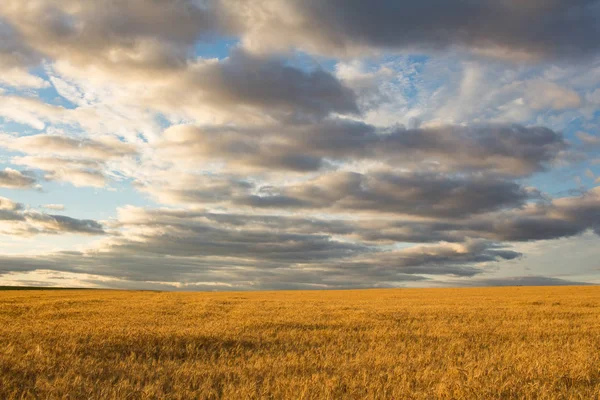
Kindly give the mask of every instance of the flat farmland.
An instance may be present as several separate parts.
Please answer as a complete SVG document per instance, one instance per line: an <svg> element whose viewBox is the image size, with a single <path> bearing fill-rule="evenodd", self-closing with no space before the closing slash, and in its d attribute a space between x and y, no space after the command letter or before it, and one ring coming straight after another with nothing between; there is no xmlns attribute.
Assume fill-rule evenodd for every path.
<svg viewBox="0 0 600 400"><path fill-rule="evenodd" d="M600 287L582 287L538 287L451 289L415 289L217 293L183 293L85 290L51 291L0 291L0 399L415 399L591 399L600 397Z"/></svg>

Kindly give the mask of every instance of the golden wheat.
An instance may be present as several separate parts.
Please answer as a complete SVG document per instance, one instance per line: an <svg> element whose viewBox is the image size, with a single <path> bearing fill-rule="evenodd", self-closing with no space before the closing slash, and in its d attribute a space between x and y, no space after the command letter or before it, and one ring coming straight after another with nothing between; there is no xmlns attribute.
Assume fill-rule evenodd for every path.
<svg viewBox="0 0 600 400"><path fill-rule="evenodd" d="M306 292L222 293L181 293L93 291L0 291L0 399L241 399L254 398L277 399L429 399L433 398L462 399L524 398L529 399L591 399L600 397L600 287L530 288L522 287L479 289L427 289Z"/></svg>

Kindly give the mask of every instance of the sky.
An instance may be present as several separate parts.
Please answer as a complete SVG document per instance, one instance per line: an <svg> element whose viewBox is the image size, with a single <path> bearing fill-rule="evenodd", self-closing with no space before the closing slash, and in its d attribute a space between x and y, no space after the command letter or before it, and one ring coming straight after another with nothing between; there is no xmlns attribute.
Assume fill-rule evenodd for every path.
<svg viewBox="0 0 600 400"><path fill-rule="evenodd" d="M172 290L251 290L600 284L600 0L426 0L414 1L376 0L1 0L0 5L0 285L58 286Z"/></svg>

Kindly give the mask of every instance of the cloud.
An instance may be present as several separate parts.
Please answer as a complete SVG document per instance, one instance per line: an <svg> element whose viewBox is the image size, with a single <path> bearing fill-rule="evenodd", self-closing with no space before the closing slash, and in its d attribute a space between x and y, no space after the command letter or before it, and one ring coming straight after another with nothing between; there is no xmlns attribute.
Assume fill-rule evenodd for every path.
<svg viewBox="0 0 600 400"><path fill-rule="evenodd" d="M213 117L263 120L267 116L274 118L303 118L322 117L331 113L358 114L355 94L322 68L304 69L290 65L282 57L251 54L240 48L233 49L229 57L223 60L195 58L194 48L200 38L213 36L219 18L209 1L201 6L198 1L187 0L170 3L161 1L150 4L140 0L129 0L116 4L100 5L104 2L88 2L84 5L68 0L55 1L44 0L31 7L25 7L17 1L8 0L0 8L0 17L4 15L23 46L27 45L40 53L40 60L54 61L53 68L101 85L119 83L130 90L124 101L133 101L161 112ZM31 116L43 105L34 105L34 100L6 99L12 107L3 113L9 118L43 129L43 120ZM16 107L13 102L27 102L36 109ZM68 117L76 118L78 113L73 111Z"/></svg>
<svg viewBox="0 0 600 400"><path fill-rule="evenodd" d="M55 215L46 215L42 214L35 217L28 217L35 221L43 226L45 231L51 231L71 233L75 233L97 235L103 235L105 232L101 224L96 221L87 219L85 220L72 218L67 216Z"/></svg>
<svg viewBox="0 0 600 400"><path fill-rule="evenodd" d="M155 73L184 64L194 43L199 39L211 36L214 30L216 20L208 2L189 0L173 2L148 2L141 0L128 0L117 3L102 0L80 3L74 0L41 0L32 5L16 0L5 0L0 7L0 17L4 18L7 31L13 41L13 57L19 61L23 59L31 63L40 59L58 59L81 65L94 65L101 68L110 68L118 65L121 73Z"/></svg>
<svg viewBox="0 0 600 400"><path fill-rule="evenodd" d="M589 60L579 60L575 63L514 64L466 57L464 53L452 51L431 57L416 57L409 55L388 55L378 58L371 57L338 61L335 66L336 76L357 93L365 121L379 126L400 123L410 127L419 126L418 120L424 127L434 121L438 124L470 125L493 122L543 126L570 134L574 119L593 120L595 107L593 93L589 90L600 85L600 58L596 57Z"/></svg>
<svg viewBox="0 0 600 400"><path fill-rule="evenodd" d="M108 238L84 252L64 252L35 256L4 256L0 258L0 268L5 273L45 270L93 274L118 279L151 282L198 284L213 282L218 286L228 286L242 289L327 288L388 286L429 279L425 275L456 276L473 276L484 271L479 265L517 258L520 254L488 241L470 241L459 244L444 243L390 251L376 246L367 246L324 234L280 232L257 225L231 225L219 223L217 214L214 219L202 213L182 210L151 210L129 207L121 210L118 223L112 227L121 233ZM164 268L166 262L170 268Z"/></svg>
<svg viewBox="0 0 600 400"><path fill-rule="evenodd" d="M0 84L19 87L41 88L49 85L44 80L28 72L29 67L35 66L41 62L41 58L39 54L28 46L20 35L0 16L0 71L3 71L0 75Z"/></svg>
<svg viewBox="0 0 600 400"><path fill-rule="evenodd" d="M285 65L281 59L253 56L239 49L233 51L227 59L218 63L210 63L192 71L191 78L196 87L206 92L211 101L218 103L222 101L226 105L231 103L252 106L259 106L268 114L277 109L287 114L314 115L323 117L332 112L344 114L358 112L354 93L339 82L333 75L321 69L317 69L306 72L298 68Z"/></svg>
<svg viewBox="0 0 600 400"><path fill-rule="evenodd" d="M42 208L50 210L59 211L63 211L65 210L65 206L62 204L44 204L46 205L42 205Z"/></svg>
<svg viewBox="0 0 600 400"><path fill-rule="evenodd" d="M37 187L37 179L31 172L27 171L20 171L9 168L5 168L4 171L0 171L0 188L19 189L29 189Z"/></svg>
<svg viewBox="0 0 600 400"><path fill-rule="evenodd" d="M106 286L244 290L249 289L383 287L476 279L536 246L523 243L600 233L600 191L581 187L578 194L554 199L551 194L570 187L565 180L558 189L544 173L553 172L552 178L586 174L589 185L597 174L586 158L595 156L599 74L598 0L460 1L426 0L420 3L295 0L122 0L38 0L30 2L2 0L0 6L0 114L6 134L0 133L1 161L11 167L0 172L0 188L36 188L39 180L67 182L77 187L103 187L117 180L123 184L110 196L120 203L154 202L180 208L120 208L118 217L102 222L65 216L62 204L38 206L39 211L0 197L0 230L8 244L33 235L86 235L99 237L76 251L43 253L44 248L55 248L57 237L36 239L37 255L0 256L0 269L17 280L35 270ZM129 188L151 198L136 200Z"/></svg>
<svg viewBox="0 0 600 400"><path fill-rule="evenodd" d="M53 181L68 182L78 187L83 187L87 186L94 187L104 187L107 182L107 178L102 171L104 163L93 160L80 159L57 157L47 157L26 156L22 157L16 157L11 160L15 165L23 165L32 168L41 170L47 172L44 176L45 180Z"/></svg>
<svg viewBox="0 0 600 400"><path fill-rule="evenodd" d="M85 219L77 219L66 216L48 214L28 209L23 204L17 203L5 198L0 198L0 234L16 236L29 236L43 234L73 234L96 235L104 235L106 233L102 225L97 221Z"/></svg>
<svg viewBox="0 0 600 400"><path fill-rule="evenodd" d="M0 116L12 121L30 126L38 130L43 130L48 122L60 122L63 118L66 111L63 107L52 105L35 98L15 96L4 96L0 95ZM4 142L4 138L0 138Z"/></svg>
<svg viewBox="0 0 600 400"><path fill-rule="evenodd" d="M317 0L257 0L249 8L243 0L222 0L220 5L229 18L232 28L238 32L247 47L260 51L282 50L295 47L325 55L354 55L367 53L377 50L434 52L458 47L491 57L527 60L551 57L585 57L597 53L600 47L594 38L600 33L597 22L600 8L596 0L563 1L545 0L524 3L510 0L500 2L492 0L460 2L455 1L431 0L401 4L392 0L378 0L367 3L357 0L335 0L324 3Z"/></svg>
<svg viewBox="0 0 600 400"><path fill-rule="evenodd" d="M224 208L228 210L237 209L247 212L293 212L324 213L332 215L349 213L375 216L387 215L394 218L408 217L439 218L455 219L507 209L519 208L534 200L541 201L543 196L536 189L525 187L509 179L488 174L450 174L427 171L396 172L388 169L376 168L362 173L347 171L338 171L319 174L312 178L306 177L287 183L277 183L278 175L271 179L262 180L257 177L241 177L234 175L213 173L207 174L196 174L182 173L178 175L165 174L152 177L146 182L139 181L136 187L163 204L212 207Z"/></svg>
<svg viewBox="0 0 600 400"><path fill-rule="evenodd" d="M120 211L121 228L126 230L123 236L118 236L109 240L106 245L114 252L132 254L175 255L180 256L227 257L264 262L299 262L344 257L369 250L366 246L342 241L332 240L329 236L309 233L289 233L263 229L243 229L221 226L199 216L180 214L147 213L143 210L129 207Z"/></svg>
<svg viewBox="0 0 600 400"><path fill-rule="evenodd" d="M446 218L413 220L409 219L382 219L362 220L348 225L348 221L339 222L341 226L331 225L334 229L366 242L389 242L434 243L439 241L454 242L463 242L471 238L478 238L496 242L524 242L555 239L576 236L590 230L598 234L600 223L600 193L597 187L579 196L562 198L527 205L521 208L496 211L454 220Z"/></svg>
<svg viewBox="0 0 600 400"><path fill-rule="evenodd" d="M234 167L244 166L252 168L275 169L297 171L314 171L328 166L328 161L377 160L398 166L413 167L419 165L449 171L479 171L488 170L501 174L521 176L544 170L557 161L568 151L568 145L562 135L547 128L497 124L481 124L470 126L457 126L447 125L408 129L402 126L380 128L360 122L340 119L329 119L314 123L308 124L276 125L250 128L226 127L173 126L167 130L160 148L166 158L177 157L182 160L188 158L227 162Z"/></svg>
<svg viewBox="0 0 600 400"><path fill-rule="evenodd" d="M3 256L0 263L5 273L48 270L97 275L129 282L157 282L172 287L203 288L212 284L213 288L246 289L383 287L401 286L409 282L426 281L435 277L472 277L483 273L498 262L515 260L523 255L500 242L546 239L575 235L598 226L600 207L599 192L595 189L578 197L556 199L548 203L450 221L443 218L406 221L392 219L355 218L339 219L274 215L233 214L184 209L150 209L127 207L120 209L119 218L110 224L110 235L82 252L53 253L35 256ZM63 230L74 231L81 224L68 220L58 220ZM547 221L573 226L577 229L550 230ZM390 240L420 243L413 246L390 248ZM419 244L424 240L431 240L432 244ZM523 219L530 221L531 225L522 224ZM403 238L392 236L403 233Z"/></svg>
<svg viewBox="0 0 600 400"><path fill-rule="evenodd" d="M107 174L110 169L108 163L124 158L137 156L137 150L131 145L111 137L101 137L97 139L93 139L53 134L39 134L27 136L17 137L6 135L0 135L0 147L30 155L15 157L11 160L13 164L26 166L33 169L38 169L46 172L44 178L48 180L68 182L78 187L84 186L101 187L105 186L108 180Z"/></svg>
<svg viewBox="0 0 600 400"><path fill-rule="evenodd" d="M564 88L553 82L547 82L540 80L528 82L527 95L529 105L534 109L539 110L548 109L548 108L556 110L573 109L580 107L582 103L582 100L578 93L571 89Z"/></svg>
<svg viewBox="0 0 600 400"><path fill-rule="evenodd" d="M143 287L164 290L255 290L330 289L384 287L402 286L411 282L427 281L428 278L415 274L396 273L370 277L365 271L331 267L316 270L300 266L254 267L232 260L225 262L217 260L205 261L195 258L168 257L169 269L164 268L165 259L142 255L132 256L127 254L117 257L113 254L54 253L42 257L22 256L0 256L0 276L7 280L17 273L21 274L33 271L37 273L72 274L82 274L80 280L102 287L133 288ZM394 281L380 281L391 276Z"/></svg>
<svg viewBox="0 0 600 400"><path fill-rule="evenodd" d="M254 183L237 177L225 175L217 175L207 174L203 175L186 173L176 176L168 173L158 177L152 177L151 182L143 182L139 181L135 184L139 190L150 194L161 203L166 204L184 204L217 203L223 202L230 198L240 195L255 187Z"/></svg>
<svg viewBox="0 0 600 400"><path fill-rule="evenodd" d="M101 160L105 160L113 158L131 155L135 155L135 150L133 146L112 137L102 137L98 139L91 139L83 137L72 137L56 134L39 134L30 136L14 137L0 137L2 145L11 150L32 154L43 155L67 156Z"/></svg>
<svg viewBox="0 0 600 400"><path fill-rule="evenodd" d="M0 198L0 210L5 211L11 211L11 212L20 210L24 207L21 203L17 203L7 198L1 197Z"/></svg>
<svg viewBox="0 0 600 400"><path fill-rule="evenodd" d="M22 37L13 29L11 25L0 16L0 71L3 71L0 75L0 84L2 83L14 86L20 86L38 88L47 86L46 82L40 78L28 73L28 68L37 65L41 60L40 55L34 50L28 47Z"/></svg>
<svg viewBox="0 0 600 400"><path fill-rule="evenodd" d="M589 283L573 281L554 277L536 276L520 276L518 277L496 278L491 278L483 279L479 278L466 281L460 281L454 280L445 282L446 285L451 286L485 287L486 286L572 286L589 285Z"/></svg>
<svg viewBox="0 0 600 400"><path fill-rule="evenodd" d="M34 65L40 61L39 55L34 51L26 46L23 40L15 30L4 18L0 18L0 66L7 69Z"/></svg>
<svg viewBox="0 0 600 400"><path fill-rule="evenodd" d="M466 243L456 244L442 243L434 245L426 245L410 247L405 249L392 251L375 253L349 260L340 261L339 267L350 270L357 269L368 270L363 274L381 277L390 274L390 277L381 280L393 280L394 273L432 275L469 276L474 276L484 271L480 268L472 266L483 263L496 262L500 260L512 260L518 258L521 254L501 247L493 243L484 241L467 241Z"/></svg>
<svg viewBox="0 0 600 400"><path fill-rule="evenodd" d="M589 146L595 147L600 145L600 137L584 132L580 131L575 134L578 138L584 145Z"/></svg>
<svg viewBox="0 0 600 400"><path fill-rule="evenodd" d="M50 85L47 81L35 75L33 75L20 68L4 68L3 70L0 65L0 68L3 72L0 78L0 85L6 85L14 87L23 88L28 88L39 89L49 87Z"/></svg>
<svg viewBox="0 0 600 400"><path fill-rule="evenodd" d="M51 81L60 94L79 106L72 109L46 103L36 98L12 95L0 96L0 115L12 121L29 125L41 131L49 124L66 125L110 134L123 130L122 124L131 125L130 129L140 129L140 123L134 124L126 117L135 110L139 117L152 121L158 113L171 120L204 120L211 123L228 124L234 122L249 124L267 123L275 120L292 121L317 120L333 114L356 115L360 114L355 93L332 74L319 67L293 66L282 57L265 55L252 55L237 47L223 60L198 58L187 62L176 69L165 71L154 77L138 74L129 77L122 74L120 69L113 75L57 63L52 65ZM107 114L117 122L112 131L105 126ZM102 100L109 100L108 109L106 104L98 104ZM113 107L115 112L107 113ZM143 128L140 133L147 134Z"/></svg>
<svg viewBox="0 0 600 400"><path fill-rule="evenodd" d="M520 208L495 211L461 218L450 218L444 215L439 216L427 215L421 218L404 218L400 215L371 213L363 217L354 212L335 218L336 214L326 213L330 218L305 217L271 214L230 213L201 211L178 211L174 210L148 211L147 219L168 221L168 224L179 224L187 218L207 220L220 227L231 229L258 229L270 231L310 234L328 235L342 237L369 245L393 244L397 242L424 243L448 242L461 243L473 238L485 239L494 242L521 242L556 239L579 235L588 230L597 230L600 223L600 202L599 189L595 188L581 195L528 204ZM121 221L129 225L137 224L136 219L121 217ZM276 213L281 211L274 206L268 210ZM130 210L126 215L138 213Z"/></svg>
<svg viewBox="0 0 600 400"><path fill-rule="evenodd" d="M368 174L349 172L340 172L318 176L316 180L277 188L268 187L271 193L245 196L233 199L235 204L261 208L288 208L323 209L340 212L357 211L364 211L376 213L392 213L398 216L405 215L457 218L473 214L489 212L504 208L522 207L533 194L514 182L490 177L464 177L430 173L395 173L382 171Z"/></svg>
<svg viewBox="0 0 600 400"><path fill-rule="evenodd" d="M154 82L147 82L147 89L137 100L164 113L181 113L195 119L203 117L218 121L242 121L246 124L263 122L273 120L309 120L322 118L332 113L345 114L355 114L359 112L354 92L342 84L335 76L319 67L304 69L291 65L281 58L267 55L253 55L241 49L232 49L230 56L223 60L209 59L199 59L188 63L185 68L174 72Z"/></svg>
<svg viewBox="0 0 600 400"><path fill-rule="evenodd" d="M597 187L579 196L560 198L551 201L528 205L521 209L500 211L483 215L460 221L393 221L382 225L374 232L366 233L371 240L382 239L401 241L425 241L427 237L431 240L462 241L469 237L484 238L495 241L514 242L548 240L578 235L590 230L600 234L600 187Z"/></svg>
<svg viewBox="0 0 600 400"><path fill-rule="evenodd" d="M147 78L158 77L163 73L184 67L192 56L195 43L217 37L240 37L246 47L254 51L271 52L297 48L327 56L369 54L380 50L434 52L456 48L468 49L475 53L493 57L530 60L548 57L585 57L598 52L599 47L594 39L599 34L597 24L599 9L597 0L579 0L575 2L543 0L525 4L515 1L451 2L436 0L400 5L391 0L377 0L368 5L358 0L346 1L336 0L325 3L315 0L257 0L249 7L245 0L185 0L174 2L159 1L125 0L118 3L102 0L81 3L74 0L41 0L32 5L26 5L19 0L5 0L0 7L0 61L8 68L34 66L43 60L61 60L80 67L90 67L130 77L142 74Z"/></svg>

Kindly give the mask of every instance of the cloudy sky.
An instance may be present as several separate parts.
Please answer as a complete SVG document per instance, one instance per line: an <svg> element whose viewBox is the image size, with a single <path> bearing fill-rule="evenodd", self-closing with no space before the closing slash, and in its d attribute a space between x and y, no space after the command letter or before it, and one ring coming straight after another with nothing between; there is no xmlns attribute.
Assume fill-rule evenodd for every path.
<svg viewBox="0 0 600 400"><path fill-rule="evenodd" d="M0 5L0 284L191 290L232 290L471 286L482 285L600 283L600 0L423 0L417 1L371 0L1 0Z"/></svg>

